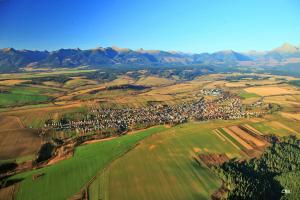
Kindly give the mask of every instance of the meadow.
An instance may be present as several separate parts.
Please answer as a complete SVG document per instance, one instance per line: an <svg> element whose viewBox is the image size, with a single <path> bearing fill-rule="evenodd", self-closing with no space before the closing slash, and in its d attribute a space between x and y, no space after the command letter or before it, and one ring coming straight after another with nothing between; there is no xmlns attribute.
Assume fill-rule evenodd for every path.
<svg viewBox="0 0 300 200"><path fill-rule="evenodd" d="M48 91L47 90L40 88L29 87L19 86L18 86L10 88L7 92L3 93L0 93L0 105L1 107L14 106L22 105L30 103L31 104L39 103L44 102L49 100L50 98L49 96L42 94L47 92ZM49 93L51 91L49 90L48 90Z"/></svg>
<svg viewBox="0 0 300 200"><path fill-rule="evenodd" d="M99 174L97 178L89 187L89 199L209 199L211 194L220 187L221 183L219 179L204 165L200 165L195 159L196 155L200 153L224 153L231 158L242 156L241 152L229 143L222 140L211 131L215 127L238 123L238 121L227 122L215 121L213 126L211 122L192 122L174 127L165 131L151 136L142 141L141 144L134 149L115 161Z"/></svg>
<svg viewBox="0 0 300 200"><path fill-rule="evenodd" d="M54 165L14 176L10 179L23 179L20 183L20 188L17 194L17 199L45 199L43 200L52 199L66 199L72 196L76 193L100 170L107 166L110 162L119 157L132 148L141 140L151 135L166 129L164 126L158 126L133 134L124 136L114 139L88 145L79 146L76 150L74 155L71 159L64 160ZM35 180L32 179L32 175L44 173L44 175Z"/></svg>

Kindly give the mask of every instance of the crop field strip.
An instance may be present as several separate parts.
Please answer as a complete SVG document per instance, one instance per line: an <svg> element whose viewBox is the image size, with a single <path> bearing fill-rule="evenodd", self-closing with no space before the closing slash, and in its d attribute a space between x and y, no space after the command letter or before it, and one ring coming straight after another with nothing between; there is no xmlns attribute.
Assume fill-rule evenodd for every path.
<svg viewBox="0 0 300 200"><path fill-rule="evenodd" d="M216 129L212 131L214 132L213 133L217 135L223 142L224 140L230 143L236 148L239 150L243 150L236 144L237 142L236 140L236 143L232 141L235 139L231 137L231 138L226 137L220 130Z"/></svg>
<svg viewBox="0 0 300 200"><path fill-rule="evenodd" d="M300 136L299 131L300 133L299 122L295 121L288 120L283 117L279 116L277 116L265 121L264 121L256 123L248 123L257 130L264 134L274 134L282 136L286 136L291 134L295 135L299 137Z"/></svg>
<svg viewBox="0 0 300 200"><path fill-rule="evenodd" d="M248 143L253 143L255 146L260 147L265 146L266 144L265 142L261 141L258 139L252 136L241 129L237 126L232 126L227 128L232 131L236 134L236 135L244 140L250 142Z"/></svg>
<svg viewBox="0 0 300 200"><path fill-rule="evenodd" d="M264 134L259 131L255 129L248 124L245 124L243 125L242 126L250 130L251 131L252 131L257 134L262 136Z"/></svg>
<svg viewBox="0 0 300 200"><path fill-rule="evenodd" d="M229 129L225 127L221 129L223 130L223 131L227 133L227 135L229 135L233 138L234 138L235 141L243 147L243 149L251 150L254 148L238 136L232 131Z"/></svg>

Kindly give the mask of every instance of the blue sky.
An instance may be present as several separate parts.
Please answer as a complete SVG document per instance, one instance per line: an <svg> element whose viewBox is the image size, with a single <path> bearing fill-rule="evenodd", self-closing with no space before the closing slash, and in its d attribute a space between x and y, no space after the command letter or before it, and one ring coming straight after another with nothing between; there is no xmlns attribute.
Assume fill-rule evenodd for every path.
<svg viewBox="0 0 300 200"><path fill-rule="evenodd" d="M0 0L0 48L11 47L18 49L26 49L53 50L61 48L76 48L87 49L101 46L105 47L114 45L120 47L169 50L177 50L187 52L212 52L220 50L231 49L238 51L257 50L268 50L276 47L285 42L300 45L300 1L295 0L173 0L55 0Z"/></svg>

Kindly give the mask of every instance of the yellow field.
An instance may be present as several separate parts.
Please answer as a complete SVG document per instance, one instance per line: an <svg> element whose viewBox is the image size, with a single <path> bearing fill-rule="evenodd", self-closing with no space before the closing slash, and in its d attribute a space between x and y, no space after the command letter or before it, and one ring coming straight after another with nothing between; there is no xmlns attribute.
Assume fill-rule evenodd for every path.
<svg viewBox="0 0 300 200"><path fill-rule="evenodd" d="M11 86L16 85L22 83L28 82L28 80L20 80L16 79L12 79L10 80L0 80L0 85L7 86Z"/></svg>
<svg viewBox="0 0 300 200"><path fill-rule="evenodd" d="M125 76L120 76L116 79L110 82L104 84L107 86L123 85L126 84L134 84L135 82L130 76L124 75Z"/></svg>
<svg viewBox="0 0 300 200"><path fill-rule="evenodd" d="M295 89L291 87L275 86L260 86L256 87L249 87L245 89L246 92L253 93L257 94L261 96L281 95L290 94L299 94L300 92Z"/></svg>
<svg viewBox="0 0 300 200"><path fill-rule="evenodd" d="M135 84L139 85L150 86L158 86L174 84L175 82L174 80L166 79L168 78L163 78L152 76L146 76L148 77L143 77L138 80Z"/></svg>
<svg viewBox="0 0 300 200"><path fill-rule="evenodd" d="M85 79L78 77L73 77L73 79L68 81L64 84L64 87L69 88L75 88L85 85L96 85L97 83L96 81Z"/></svg>
<svg viewBox="0 0 300 200"><path fill-rule="evenodd" d="M300 121L300 113L291 113L281 112L281 115L286 118L294 120Z"/></svg>
<svg viewBox="0 0 300 200"><path fill-rule="evenodd" d="M283 106L292 107L299 107L300 105L300 101L295 96L297 95L284 95L280 96L269 96L264 98L264 102L269 103L273 103L278 104Z"/></svg>

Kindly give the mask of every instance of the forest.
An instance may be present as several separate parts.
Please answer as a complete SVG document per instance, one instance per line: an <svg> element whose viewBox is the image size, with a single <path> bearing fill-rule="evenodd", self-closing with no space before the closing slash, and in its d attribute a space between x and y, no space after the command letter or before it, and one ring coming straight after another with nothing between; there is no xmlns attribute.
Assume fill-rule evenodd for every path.
<svg viewBox="0 0 300 200"><path fill-rule="evenodd" d="M300 199L300 191L299 187L300 181L299 177L300 175L300 140L295 137L297 136L287 136L283 137L271 136L271 144L260 157L242 161L235 159L226 162L219 166L213 166L212 169L222 179L223 183L222 187L214 195L222 193L223 194L217 198L220 199L270 199L274 200L279 199Z"/></svg>

